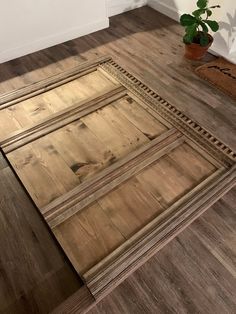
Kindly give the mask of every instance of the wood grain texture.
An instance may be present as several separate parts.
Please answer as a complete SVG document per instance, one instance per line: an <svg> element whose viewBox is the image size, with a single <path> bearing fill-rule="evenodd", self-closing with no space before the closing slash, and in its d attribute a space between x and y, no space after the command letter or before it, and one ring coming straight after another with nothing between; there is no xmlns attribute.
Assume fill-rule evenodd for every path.
<svg viewBox="0 0 236 314"><path fill-rule="evenodd" d="M154 139L155 138L166 130L166 126L160 123L158 124L156 119L145 110L137 104L132 97L127 96L126 99L118 100L115 105L116 109L120 112L130 121L143 133L150 139Z"/></svg>
<svg viewBox="0 0 236 314"><path fill-rule="evenodd" d="M42 213L52 228L61 223L85 207L98 198L102 196L121 184L156 160L176 147L183 143L183 139L180 134L174 130L171 130L163 134L151 142L130 154L125 158L108 167L94 178L77 187L61 197L50 203L49 205L42 208Z"/></svg>
<svg viewBox="0 0 236 314"><path fill-rule="evenodd" d="M192 70L202 62L190 63L182 58L183 53L181 42L182 30L177 23L148 8L143 8L111 18L111 26L109 30L104 30L28 56L0 65L1 73L0 91L5 92L45 78L51 75L68 69L78 64L82 61L107 53L112 55L129 70L144 80L150 86L159 91L162 96L213 133L224 142L235 148L235 104L232 100L208 85L194 75ZM184 313L192 310L186 310L186 305L194 303L199 313L231 313L235 311L235 303L231 293L235 288L230 277L225 275L226 263L219 265L217 273L224 278L224 291L215 278L215 272L210 268L204 267L204 280L199 275L199 269L205 265L205 260L210 260L215 269L217 265L211 257L211 254L206 254L204 260L199 260L199 267L194 277L192 269L179 278L182 280L176 280L176 271L172 266L165 270L164 266L171 260L176 261L177 265L182 265L186 250L192 249L197 259L201 254L201 247L189 243L185 245L185 239L179 240L181 236L171 242L175 246L178 241L182 241L181 247L185 247L177 259L172 245L163 249L167 252L163 260L161 273L157 274L154 268L160 264L160 259L155 261L152 268L148 263L146 268L141 270L141 275L131 284L125 282L119 289L119 294L111 298L109 303L104 304L99 309L99 313L107 312L112 313L136 312L141 314L145 311L152 313L167 311L175 313L178 309ZM216 204L216 210L224 223L235 226L234 207L235 201L231 194ZM48 296L41 294L38 298L38 302L43 304L47 301ZM177 294L177 299L169 298L169 290L175 286L172 296ZM187 284L188 281L196 283L194 293ZM212 219L204 228L214 225L214 213ZM230 230L226 227L225 236L230 238ZM160 284L160 274L165 275L161 284ZM142 289L141 281L147 290L148 288L148 293ZM50 301L55 300L54 296L50 295ZM214 58L208 55L206 61ZM26 297L26 302L30 302L30 297ZM189 263L196 259L188 258ZM66 297L66 293L62 293L61 297ZM15 300L15 296L11 296L11 301ZM218 242L225 238L220 237ZM28 313L27 309L21 312ZM5 290L9 285L5 284ZM193 243L197 242L192 238ZM163 290L163 286L168 288Z"/></svg>
<svg viewBox="0 0 236 314"><path fill-rule="evenodd" d="M14 123L11 128L12 132L28 126L34 125L35 123L39 123L43 120L54 114L71 106L78 105L76 106L83 105L83 101L87 99L92 99L112 90L115 87L119 85L110 81L98 71L94 70L92 73L85 75L79 79L70 82L55 88L47 92L41 92L40 95L30 98L30 95L27 95L28 99L24 101L19 101L17 105L4 107L0 111L0 117L4 122L2 123L1 138L7 137L9 130L7 126L13 119ZM43 84L47 87L47 79ZM100 84L95 84L99 80ZM6 129L3 129L5 125Z"/></svg>
<svg viewBox="0 0 236 314"><path fill-rule="evenodd" d="M99 300L110 290L173 238L230 189L234 186L236 180L235 161L236 154L232 150L145 85L111 59L99 65L102 75L109 81L109 77L113 77L128 90L117 88L84 104L85 109L78 110L81 105L69 106L68 110L53 117L46 113L49 118L40 125L36 126L17 135L9 135L10 149L7 141L2 148L8 151L7 157L20 179L51 228L78 273L83 276L86 284L95 298ZM63 85L65 95L72 95L71 85L74 81ZM151 117L149 110L143 115L139 112L144 111L142 103L157 113ZM182 132L172 129L167 131L167 125L160 122L165 120ZM94 84L100 87L100 78L95 77ZM128 93L134 94L140 101L136 102ZM37 104L37 100L32 97L27 100ZM133 113L128 110L134 102ZM151 130L144 126L150 124ZM85 187L79 185L85 181ZM10 147L13 137L13 148ZM55 88L50 93L55 94ZM144 117L144 123L139 122ZM109 166L114 163L114 169Z"/></svg>
<svg viewBox="0 0 236 314"><path fill-rule="evenodd" d="M235 212L236 188L228 193L210 209L193 223L174 240L171 242L141 267L125 281L105 298L93 309L89 311L89 314L101 314L110 313L114 314L127 313L190 313L211 314L234 313L236 309L235 294L236 289L235 270L235 231L233 226L235 226ZM225 251L226 247L230 250Z"/></svg>
<svg viewBox="0 0 236 314"><path fill-rule="evenodd" d="M64 84L73 81L78 78L82 77L86 74L88 75L85 81L88 80L89 73L92 73L92 76L96 76L100 73L93 71L96 71L97 66L105 61L109 60L109 57L101 57L94 61L85 63L72 70L71 69L63 73L64 74L60 73L56 75L52 76L46 80L39 81L22 87L15 91L9 91L1 95L0 104L1 104L1 108L5 108L11 106L15 103L17 103L24 100L41 94L41 93L45 93L49 90L53 89L57 89ZM87 90L89 94L91 92L88 86ZM41 98L33 99L36 100Z"/></svg>
<svg viewBox="0 0 236 314"><path fill-rule="evenodd" d="M236 153L228 146L221 142L214 136L192 119L179 110L176 106L170 103L163 98L156 92L134 76L114 61L110 59L109 61L101 65L101 67L128 89L148 105L162 117L188 137L193 141L200 145L213 157L217 154L222 163L228 166L232 165L236 160Z"/></svg>
<svg viewBox="0 0 236 314"><path fill-rule="evenodd" d="M9 135L9 140L2 141L2 147L18 176L48 223L78 273L83 276L86 284L95 298L100 299L111 289L174 237L235 184L236 177L235 166L235 153L196 123L190 119L111 59L99 65L97 72L108 81L108 92L84 103L69 106L67 110L55 116L50 116L38 125L15 135ZM72 81L62 86L66 96L70 99ZM112 89L113 77L122 85ZM94 77L94 85L100 86L100 77ZM145 105L157 113L153 115L144 109ZM165 120L174 127L168 130L166 123L160 123ZM37 104L37 100L33 97L27 100ZM55 93L55 88L45 93ZM86 80L87 74L82 77Z"/></svg>
<svg viewBox="0 0 236 314"><path fill-rule="evenodd" d="M59 241L66 251L76 269L82 274L91 290L96 297L100 297L96 289L104 290L104 281L107 285L110 280L122 275L128 265L132 268L132 264L140 263L141 257L145 253L140 253L140 248L148 251L149 243L151 247L155 247L154 237L150 240L151 230L155 230L156 235L165 243L165 238L162 233L167 234L177 228L178 224L184 224L184 218L181 222L181 215L188 216L186 208L191 209L193 214L200 202L204 209L204 201L208 201L207 196L210 188L205 184L198 192L199 196L196 200L196 193L193 189L216 170L213 165L207 167L208 162L200 156L196 155L195 151L183 143L153 163L139 174L132 178L101 198L96 203L97 213L96 222L101 216L103 221L107 221L106 225L112 224L114 230L123 236L123 240L112 236L110 229L93 226L90 211L94 209L95 204L83 210L60 225L55 227L54 232ZM175 162L175 156L183 156L182 165L192 163L188 170L181 168L181 163ZM108 239L115 242L111 250L102 250L100 246L108 244ZM163 227L159 215L167 210L166 221ZM223 179L219 172L217 182L210 183L221 188L220 183ZM235 183L235 172L233 171L229 180L230 187ZM84 226L79 237L78 228L84 220L89 224ZM169 207L174 204L177 213L172 215ZM192 198L188 199L186 195L188 190ZM212 195L212 201L214 198L215 191ZM180 200L183 195L182 206ZM175 228L171 227L171 223L175 225ZM77 240L82 238L83 233L83 241ZM99 248L97 254L95 248ZM100 215L98 209L102 210ZM146 225L150 223L150 228ZM98 286L94 289L93 285ZM179 204L176 203L179 198Z"/></svg>
<svg viewBox="0 0 236 314"><path fill-rule="evenodd" d="M11 151L7 155L14 168L34 201L39 208L49 204L55 199L72 190L82 182L103 169L118 161L134 150L149 142L149 138L143 133L121 113L119 114L116 108L111 104L99 110L95 111L76 122L68 125L31 142L32 143L22 146L17 143L22 141L20 137L13 145L20 146L17 150ZM48 189L48 184L53 187ZM47 131L47 126L45 123L45 128ZM71 118L75 119L74 114ZM167 129L163 126L162 130Z"/></svg>
<svg viewBox="0 0 236 314"><path fill-rule="evenodd" d="M72 295L51 312L51 314L64 314L68 313L75 314L84 314L88 312L94 305L95 307L95 300L86 286L83 286L83 287L79 289Z"/></svg>
<svg viewBox="0 0 236 314"><path fill-rule="evenodd" d="M0 222L1 226L0 233L0 242L1 252L0 262L1 266L0 277L0 313L8 314L17 313L47 313L62 302L66 296L68 297L81 286L81 282L72 269L59 248L50 234L48 229L30 201L9 167L4 164L4 168L0 172Z"/></svg>
<svg viewBox="0 0 236 314"><path fill-rule="evenodd" d="M0 154L0 170L1 170L7 167L8 165L7 161L4 155L2 154Z"/></svg>
<svg viewBox="0 0 236 314"><path fill-rule="evenodd" d="M74 105L68 107L67 109L61 110L57 113L53 113L46 118L41 120L40 119L40 123L32 124L28 127L19 127L19 130L12 132L8 130L4 132L8 135L1 139L0 144L5 153L8 153L30 142L64 126L92 112L101 108L125 95L125 89L121 87L119 88L113 89L108 92L101 95L90 100L90 98L85 101L78 102ZM27 113L22 112L24 116L27 117ZM8 122L9 124L13 122Z"/></svg>
<svg viewBox="0 0 236 314"><path fill-rule="evenodd" d="M206 191L202 190L198 191L197 196L189 199L184 206L180 207L182 210L177 210L171 215L165 219L160 224L159 217L155 219L132 238L130 242L129 241L122 246L104 259L98 264L84 275L86 283L93 294L98 300L102 298L125 278L160 249L176 236L191 223L228 191L235 186L235 169L229 174L227 173L222 177L208 186ZM221 189L223 185L225 189Z"/></svg>

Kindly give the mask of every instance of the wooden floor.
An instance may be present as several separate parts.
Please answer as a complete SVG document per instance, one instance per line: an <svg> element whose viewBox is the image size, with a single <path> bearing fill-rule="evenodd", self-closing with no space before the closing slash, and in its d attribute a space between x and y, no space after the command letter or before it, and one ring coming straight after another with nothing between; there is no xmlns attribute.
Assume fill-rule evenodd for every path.
<svg viewBox="0 0 236 314"><path fill-rule="evenodd" d="M0 160L0 245L1 252L0 257L0 313L7 313L11 314L16 313L46 313L52 309L78 289L81 285L81 281L76 275L62 253L36 209L32 204L14 174L1 155Z"/></svg>
<svg viewBox="0 0 236 314"><path fill-rule="evenodd" d="M82 61L106 54L110 54L122 65L159 92L161 96L172 103L227 144L236 149L235 125L236 119L236 109L235 102L194 75L193 70L200 62L184 61L181 40L182 29L177 23L146 7L111 18L111 28L1 65L0 66L0 93L5 92L39 80L77 65ZM236 256L235 229L236 219L235 214L236 190L232 190L211 209L115 290L90 312L93 313L231 313L236 313ZM0 232L1 262L0 281L0 313L47 313L80 287L81 283L47 228L31 203L9 167L0 158L0 187L1 199ZM206 60L213 59L209 55Z"/></svg>
<svg viewBox="0 0 236 314"><path fill-rule="evenodd" d="M166 313L199 313L232 314L236 312L236 240L235 223L236 215L235 211L236 193L236 189L230 192L181 234L132 275L109 295L100 302L89 314L103 314L107 313L111 314L132 313L140 314L147 313L159 314Z"/></svg>

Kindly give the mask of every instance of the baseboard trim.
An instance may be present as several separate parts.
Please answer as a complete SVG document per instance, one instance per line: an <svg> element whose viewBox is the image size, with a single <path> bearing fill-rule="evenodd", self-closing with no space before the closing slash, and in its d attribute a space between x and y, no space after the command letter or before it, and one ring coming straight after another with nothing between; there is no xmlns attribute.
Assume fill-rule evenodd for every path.
<svg viewBox="0 0 236 314"><path fill-rule="evenodd" d="M149 0L148 2L148 6L171 18L174 20L179 21L180 16L184 13L182 12L176 8L174 8L160 1L153 0Z"/></svg>
<svg viewBox="0 0 236 314"><path fill-rule="evenodd" d="M108 15L109 17L120 14L126 11L132 10L143 6L147 5L148 0L108 0L107 7L108 5Z"/></svg>
<svg viewBox="0 0 236 314"><path fill-rule="evenodd" d="M148 2L148 6L149 6L155 10L169 17L174 20L179 22L180 16L185 12L183 12L176 8L170 6L160 1L154 0L149 0ZM234 61L232 57L230 59L230 55L227 55L221 52L223 51L215 44L209 50L210 53L217 56L222 56L229 60L230 61L235 63L236 61L235 62L236 59L234 57Z"/></svg>
<svg viewBox="0 0 236 314"><path fill-rule="evenodd" d="M224 58L230 62L234 64L236 64L236 52L230 53L227 54L226 52L222 52L222 49L215 44L216 45L212 44L214 45L209 49L209 52L218 57L219 56L223 57Z"/></svg>
<svg viewBox="0 0 236 314"><path fill-rule="evenodd" d="M20 46L16 47L12 49L6 50L0 53L0 63L1 63L23 56L43 49L48 48L61 43L83 36L105 28L109 27L109 18L104 18L104 19L91 23L75 28L73 28L65 32L57 34L42 38L33 42L28 42Z"/></svg>

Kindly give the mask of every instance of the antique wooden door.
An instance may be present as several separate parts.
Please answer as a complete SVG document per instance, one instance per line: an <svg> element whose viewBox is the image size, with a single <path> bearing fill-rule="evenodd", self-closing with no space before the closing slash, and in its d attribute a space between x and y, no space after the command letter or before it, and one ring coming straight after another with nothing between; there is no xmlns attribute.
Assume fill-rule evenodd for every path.
<svg viewBox="0 0 236 314"><path fill-rule="evenodd" d="M233 151L171 105L109 58L101 58L93 62L89 62L69 71L2 96L0 111L0 128L1 148L35 204L50 227L68 257L95 297L99 298L109 289L165 244L235 184L235 155Z"/></svg>

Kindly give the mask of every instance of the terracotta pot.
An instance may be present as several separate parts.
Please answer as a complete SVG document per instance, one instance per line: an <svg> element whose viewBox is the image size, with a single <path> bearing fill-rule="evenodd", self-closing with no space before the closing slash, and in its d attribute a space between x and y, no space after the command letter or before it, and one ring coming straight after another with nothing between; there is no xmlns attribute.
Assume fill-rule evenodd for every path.
<svg viewBox="0 0 236 314"><path fill-rule="evenodd" d="M202 59L205 55L207 51L212 44L213 42L213 38L212 36L208 34L209 39L209 43L206 47L205 45L204 47L199 44L194 43L186 45L185 46L185 57L188 59L194 60L198 60Z"/></svg>

